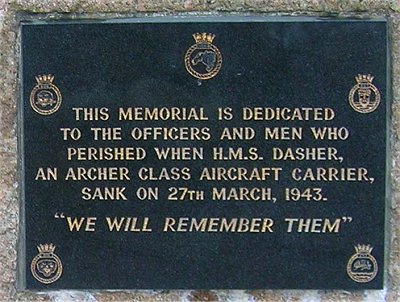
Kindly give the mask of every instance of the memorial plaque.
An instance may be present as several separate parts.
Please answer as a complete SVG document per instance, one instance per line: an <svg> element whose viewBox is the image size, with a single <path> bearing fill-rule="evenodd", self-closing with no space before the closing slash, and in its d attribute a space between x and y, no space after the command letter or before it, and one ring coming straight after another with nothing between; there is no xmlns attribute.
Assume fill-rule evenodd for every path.
<svg viewBox="0 0 400 302"><path fill-rule="evenodd" d="M389 87L387 23L384 19L369 20L239 17L173 17L93 21L26 21L21 24L21 96L19 104L19 134L21 213L19 268L19 287L23 289L324 289L382 289L384 276L385 206L388 182L387 166L389 110Z"/></svg>

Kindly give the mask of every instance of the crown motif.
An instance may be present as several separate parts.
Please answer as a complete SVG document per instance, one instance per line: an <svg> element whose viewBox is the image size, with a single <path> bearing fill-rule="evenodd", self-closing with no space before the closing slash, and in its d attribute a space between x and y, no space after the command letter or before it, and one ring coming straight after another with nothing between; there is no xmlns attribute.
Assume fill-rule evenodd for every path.
<svg viewBox="0 0 400 302"><path fill-rule="evenodd" d="M355 246L355 249L357 253L365 253L370 254L374 248L369 245L361 245L359 244Z"/></svg>
<svg viewBox="0 0 400 302"><path fill-rule="evenodd" d="M53 253L56 247L52 244L39 244L39 246L37 246L37 248L40 254L41 253Z"/></svg>
<svg viewBox="0 0 400 302"><path fill-rule="evenodd" d="M364 75L358 74L355 78L357 82L357 83L361 84L359 83L372 83L372 82L374 78L374 77L369 74L368 75Z"/></svg>
<svg viewBox="0 0 400 302"><path fill-rule="evenodd" d="M196 33L192 35L196 43L212 43L215 37L215 35L210 33Z"/></svg>
<svg viewBox="0 0 400 302"><path fill-rule="evenodd" d="M38 84L51 83L53 82L54 78L55 77L50 74L46 75L42 75L38 76L35 77Z"/></svg>

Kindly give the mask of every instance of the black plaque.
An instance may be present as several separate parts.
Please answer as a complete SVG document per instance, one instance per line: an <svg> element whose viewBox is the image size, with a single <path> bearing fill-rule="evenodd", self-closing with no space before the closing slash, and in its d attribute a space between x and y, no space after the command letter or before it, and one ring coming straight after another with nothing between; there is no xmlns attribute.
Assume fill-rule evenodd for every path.
<svg viewBox="0 0 400 302"><path fill-rule="evenodd" d="M382 289L384 276L385 201L387 197L387 168L389 108L387 20L276 19L243 17L195 18L177 17L98 21L25 21L21 26L21 96L19 104L19 132L21 219L19 266L19 286L24 289L298 289Z"/></svg>

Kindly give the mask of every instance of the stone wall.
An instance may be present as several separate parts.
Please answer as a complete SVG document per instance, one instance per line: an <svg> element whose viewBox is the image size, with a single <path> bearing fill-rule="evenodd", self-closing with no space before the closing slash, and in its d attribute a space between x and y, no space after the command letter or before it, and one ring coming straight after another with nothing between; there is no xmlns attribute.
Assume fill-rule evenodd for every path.
<svg viewBox="0 0 400 302"><path fill-rule="evenodd" d="M122 0L118 1L96 0L0 0L0 170L0 301L188 301L311 301L372 301L400 301L400 129L400 0L394 0L220 0ZM393 96L392 109L391 155L392 159L391 176L392 174L389 224L388 249L390 261L387 266L385 289L378 291L326 291L322 290L294 291L251 291L115 291L111 292L101 291L86 292L66 291L37 293L17 292L15 288L16 270L16 246L18 234L18 214L19 202L18 198L16 117L18 64L18 21L26 14L37 14L38 18L56 18L65 14L71 18L119 17L155 12L163 14L184 13L209 13L213 14L238 12L247 14L258 13L269 15L349 16L385 16L390 18L392 25L391 30L392 92Z"/></svg>

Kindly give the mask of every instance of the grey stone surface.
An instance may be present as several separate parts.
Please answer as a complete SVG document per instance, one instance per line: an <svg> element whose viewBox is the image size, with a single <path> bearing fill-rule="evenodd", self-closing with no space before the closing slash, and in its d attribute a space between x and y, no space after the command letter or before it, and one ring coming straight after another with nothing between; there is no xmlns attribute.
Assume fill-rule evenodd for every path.
<svg viewBox="0 0 400 302"><path fill-rule="evenodd" d="M396 0L231 0L182 0L178 1L166 0L124 0L118 1L94 0L0 0L0 150L0 301L177 301L283 301L287 302L324 301L385 301L396 302L400 300L400 182L400 1ZM391 172L392 176L390 208L390 236L388 246L390 260L387 266L387 282L384 290L376 291L275 291L147 291L83 292L66 291L41 293L17 292L15 288L16 268L16 249L18 230L18 209L17 154L16 120L18 52L17 40L19 15L38 13L38 17L54 18L63 13L69 13L71 18L104 16L117 17L132 14L153 12L167 14L178 13L216 13L220 12L265 13L270 15L359 16L388 16L393 24L391 31L393 92L392 121L392 163Z"/></svg>

